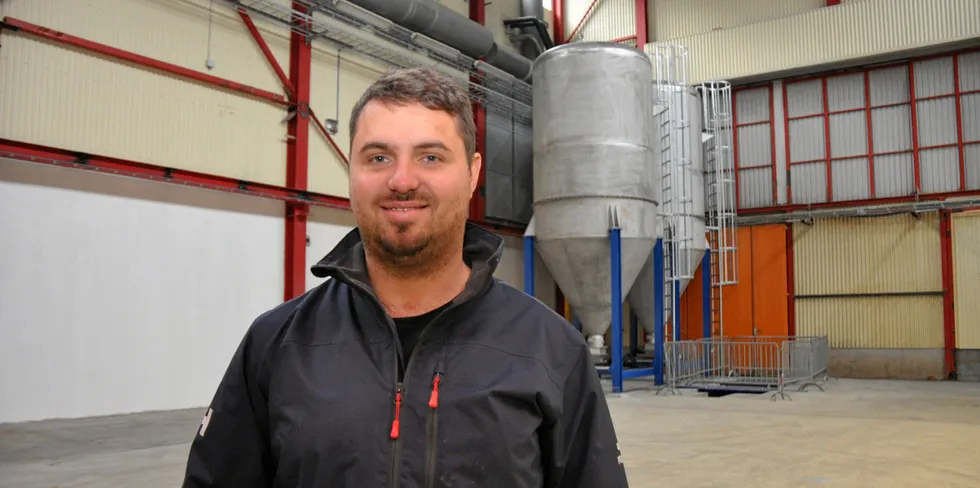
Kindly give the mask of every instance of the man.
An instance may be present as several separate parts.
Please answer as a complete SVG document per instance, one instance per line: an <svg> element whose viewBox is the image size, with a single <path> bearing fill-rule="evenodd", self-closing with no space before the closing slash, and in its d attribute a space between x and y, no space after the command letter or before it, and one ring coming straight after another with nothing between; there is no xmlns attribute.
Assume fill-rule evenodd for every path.
<svg viewBox="0 0 980 488"><path fill-rule="evenodd" d="M561 317L536 300L492 277L504 247L501 237L467 223L469 201L477 185L482 159L475 149L475 128L468 94L434 70L414 69L391 72L372 85L356 104L351 117L350 202L358 224L312 271L317 276L331 278L311 291L260 316L250 328L232 360L191 446L184 488L347 487L626 487L627 483L607 405L584 338Z"/></svg>

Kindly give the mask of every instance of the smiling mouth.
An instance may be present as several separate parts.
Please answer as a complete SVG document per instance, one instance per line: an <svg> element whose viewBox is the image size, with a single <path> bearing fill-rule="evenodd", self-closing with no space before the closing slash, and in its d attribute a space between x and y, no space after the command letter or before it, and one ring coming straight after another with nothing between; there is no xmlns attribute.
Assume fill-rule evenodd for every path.
<svg viewBox="0 0 980 488"><path fill-rule="evenodd" d="M387 211L400 212L407 212L420 210L424 209L428 207L428 205L419 205L415 206L383 206L382 208Z"/></svg>

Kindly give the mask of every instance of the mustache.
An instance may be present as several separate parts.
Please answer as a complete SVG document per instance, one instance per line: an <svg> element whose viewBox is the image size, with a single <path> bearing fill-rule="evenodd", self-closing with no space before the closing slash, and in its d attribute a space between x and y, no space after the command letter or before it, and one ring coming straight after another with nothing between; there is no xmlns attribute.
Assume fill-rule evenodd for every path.
<svg viewBox="0 0 980 488"><path fill-rule="evenodd" d="M413 190L408 192L392 192L378 200L381 204L388 203L416 202L422 204L429 205L429 198L417 190Z"/></svg>

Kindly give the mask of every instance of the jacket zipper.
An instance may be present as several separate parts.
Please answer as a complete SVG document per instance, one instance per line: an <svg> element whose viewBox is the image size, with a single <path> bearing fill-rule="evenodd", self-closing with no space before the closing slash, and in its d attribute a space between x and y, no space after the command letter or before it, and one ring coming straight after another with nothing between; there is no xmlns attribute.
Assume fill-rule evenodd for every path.
<svg viewBox="0 0 980 488"><path fill-rule="evenodd" d="M396 388L394 400L394 414L389 435L392 440L391 460L389 484L389 488L397 488L399 484L400 458L400 445L398 441L400 436L400 411L405 391L405 386L415 353L423 343L423 339L433 324L456 306L451 306L444 310L429 323L421 333L418 339L418 345L408 359L403 372L402 363L403 352L397 338L397 328L380 301L368 288L355 283L354 286L371 298L378 307L393 334L395 354L395 370ZM437 386L434 385L436 407L438 403ZM441 369L441 361L437 369Z"/></svg>
<svg viewBox="0 0 980 488"><path fill-rule="evenodd" d="M403 399L403 387L401 381L396 384L396 391L394 401L394 416L392 422L391 429L389 434L392 440L392 448L390 476L390 481L389 485L393 488L398 485L399 469L397 450L399 446L398 441L400 434L400 411Z"/></svg>
<svg viewBox="0 0 980 488"><path fill-rule="evenodd" d="M430 411L429 422L427 432L426 455L425 488L430 488L434 487L437 456L438 425L439 388L442 380L443 372L443 361L438 361L433 377L431 394L428 404Z"/></svg>

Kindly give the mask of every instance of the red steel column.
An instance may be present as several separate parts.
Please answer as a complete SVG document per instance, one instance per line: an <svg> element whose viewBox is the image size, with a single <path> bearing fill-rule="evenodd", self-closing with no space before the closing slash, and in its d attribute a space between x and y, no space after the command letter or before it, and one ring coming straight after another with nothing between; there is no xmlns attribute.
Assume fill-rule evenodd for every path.
<svg viewBox="0 0 980 488"><path fill-rule="evenodd" d="M563 44L565 43L564 24L564 0L553 0L553 41L555 45Z"/></svg>
<svg viewBox="0 0 980 488"><path fill-rule="evenodd" d="M956 347L955 330L954 289L952 241L952 233L951 214L949 210L940 210L941 256L943 291L943 319L945 363L944 371L947 378L956 379L955 349Z"/></svg>
<svg viewBox="0 0 980 488"><path fill-rule="evenodd" d="M636 0L635 3L636 31L636 42L639 49L643 50L648 41L647 0Z"/></svg>
<svg viewBox="0 0 980 488"><path fill-rule="evenodd" d="M476 191L470 203L470 220L481 222L485 220L486 209L485 204L486 180L486 169L489 161L486 152L486 113L481 103L474 101L472 104L474 120L476 127L476 151L484 157L480 172ZM485 3L481 0L470 0L469 5L469 19L482 25L485 25ZM471 82L478 83L479 79L471 78Z"/></svg>
<svg viewBox="0 0 980 488"><path fill-rule="evenodd" d="M286 187L302 191L308 190L308 176L310 112L309 107L311 81L311 46L307 42L305 36L293 31L290 37L290 81L295 90L296 112L288 122L287 135L287 164ZM304 203L287 202L285 216L285 234L284 299L289 300L305 292L307 218L310 206ZM293 1L292 9L302 13L307 13L307 8L303 2Z"/></svg>

